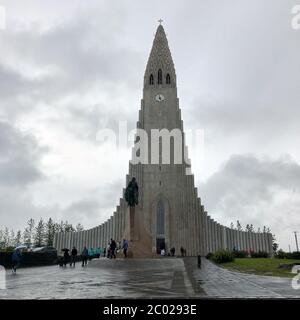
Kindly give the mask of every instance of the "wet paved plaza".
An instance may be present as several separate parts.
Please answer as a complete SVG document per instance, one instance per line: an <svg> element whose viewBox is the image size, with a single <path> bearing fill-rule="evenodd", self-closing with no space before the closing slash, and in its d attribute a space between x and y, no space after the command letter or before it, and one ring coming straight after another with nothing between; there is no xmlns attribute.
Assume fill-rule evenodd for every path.
<svg viewBox="0 0 300 320"><path fill-rule="evenodd" d="M283 277L265 276L235 272L217 266L211 262L205 259L202 259L202 269L195 269L192 271L193 277L196 281L195 290L197 293L197 287L199 287L201 291L204 291L206 297L215 298L272 298L278 299L287 298L295 298L300 299L300 289L297 290L292 287L292 279Z"/></svg>
<svg viewBox="0 0 300 320"><path fill-rule="evenodd" d="M49 299L120 298L187 298L191 297L212 298L300 298L300 290L292 289L291 278L283 278L245 274L230 271L219 267L202 258L202 268L198 270L196 258L178 258L111 260L102 258L93 260L87 267L82 268L80 263L76 264L76 268L52 266L19 269L17 275L13 275L10 271L6 271L6 290L0 290L0 299Z"/></svg>
<svg viewBox="0 0 300 320"><path fill-rule="evenodd" d="M17 276L8 271L6 277L6 290L0 290L0 299L67 299L71 298L75 299L88 298L140 298L187 297L193 295L193 290L186 274L185 267L182 259L152 259L126 260L122 259L110 260L106 258L92 260L87 267L82 268L79 262L74 269L67 266L65 269L57 266L18 269Z"/></svg>

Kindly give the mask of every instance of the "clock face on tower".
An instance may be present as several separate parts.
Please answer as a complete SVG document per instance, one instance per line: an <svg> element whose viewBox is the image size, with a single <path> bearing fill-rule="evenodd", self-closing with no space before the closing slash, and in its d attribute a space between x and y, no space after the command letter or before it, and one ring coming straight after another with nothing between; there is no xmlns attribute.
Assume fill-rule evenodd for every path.
<svg viewBox="0 0 300 320"><path fill-rule="evenodd" d="M155 98L157 100L155 101L161 102L165 100L165 96L164 98L163 94L157 94Z"/></svg>

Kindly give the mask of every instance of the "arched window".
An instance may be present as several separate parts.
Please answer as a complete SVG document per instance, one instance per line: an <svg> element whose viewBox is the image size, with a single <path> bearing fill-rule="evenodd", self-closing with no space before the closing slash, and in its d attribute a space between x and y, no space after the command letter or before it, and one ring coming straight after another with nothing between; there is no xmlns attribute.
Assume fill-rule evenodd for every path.
<svg viewBox="0 0 300 320"><path fill-rule="evenodd" d="M158 84L162 84L162 71L160 68L158 71Z"/></svg>
<svg viewBox="0 0 300 320"><path fill-rule="evenodd" d="M154 84L154 79L153 74L150 75L149 84L152 85Z"/></svg>
<svg viewBox="0 0 300 320"><path fill-rule="evenodd" d="M169 74L167 74L166 79L166 84L171 84L171 79Z"/></svg>
<svg viewBox="0 0 300 320"><path fill-rule="evenodd" d="M165 214L164 205L162 201L160 199L157 205L157 213L156 211L157 217L157 235L164 235L165 233Z"/></svg>

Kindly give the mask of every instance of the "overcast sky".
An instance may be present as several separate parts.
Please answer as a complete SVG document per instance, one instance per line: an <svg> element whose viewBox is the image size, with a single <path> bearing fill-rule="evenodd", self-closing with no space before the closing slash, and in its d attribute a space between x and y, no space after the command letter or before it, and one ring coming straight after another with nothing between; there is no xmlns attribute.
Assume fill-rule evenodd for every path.
<svg viewBox="0 0 300 320"><path fill-rule="evenodd" d="M0 0L0 4L6 8L6 30L0 30L0 227L23 228L29 217L64 219L76 225L79 221L87 228L100 224L112 214L122 193L131 152L129 147L116 150L108 143L97 143L95 137L98 130L105 128L117 128L119 120L128 120L128 129L133 129L137 120L142 94L143 76L158 20L162 18L176 68L178 91L185 129L204 129L204 147L201 161L196 156L194 148L190 145L189 153L192 163L192 169L202 202L211 216L222 224L228 225L239 219L243 227L248 223L261 228L267 224L275 234L282 248L287 249L289 244L295 249L293 230L300 230L300 104L300 30L291 29L291 8L300 2L296 0L247 0L143 1L137 0L107 1L85 1L73 0L29 1Z"/></svg>

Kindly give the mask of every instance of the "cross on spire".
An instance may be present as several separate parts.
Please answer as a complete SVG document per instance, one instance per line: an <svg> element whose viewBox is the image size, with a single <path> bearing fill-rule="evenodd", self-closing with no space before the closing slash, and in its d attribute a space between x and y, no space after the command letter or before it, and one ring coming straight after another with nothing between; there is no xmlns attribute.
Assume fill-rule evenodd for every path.
<svg viewBox="0 0 300 320"><path fill-rule="evenodd" d="M160 25L162 24L163 20L160 18L158 21Z"/></svg>

